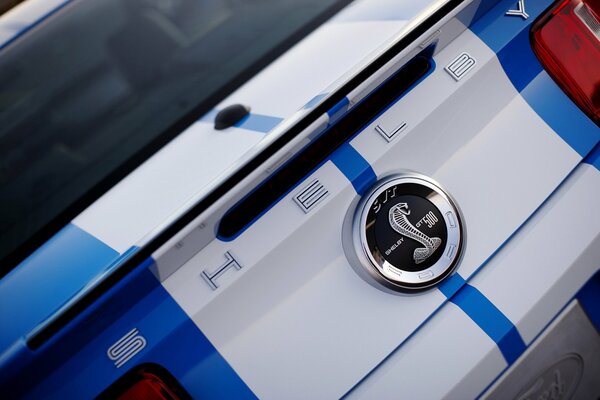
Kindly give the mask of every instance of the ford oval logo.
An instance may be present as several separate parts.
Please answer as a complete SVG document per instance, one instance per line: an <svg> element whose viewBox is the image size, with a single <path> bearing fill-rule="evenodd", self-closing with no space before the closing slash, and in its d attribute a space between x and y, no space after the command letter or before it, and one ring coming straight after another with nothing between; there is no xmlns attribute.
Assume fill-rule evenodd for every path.
<svg viewBox="0 0 600 400"><path fill-rule="evenodd" d="M583 372L583 359L578 355L573 353L565 356L542 373L522 390L517 397L518 400L552 400L567 399L571 398L578 386Z"/></svg>

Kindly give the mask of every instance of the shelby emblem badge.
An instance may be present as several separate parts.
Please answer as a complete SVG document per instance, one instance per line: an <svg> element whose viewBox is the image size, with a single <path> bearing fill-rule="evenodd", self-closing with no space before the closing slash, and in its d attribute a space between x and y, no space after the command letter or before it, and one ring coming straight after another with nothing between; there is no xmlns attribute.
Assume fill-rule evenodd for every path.
<svg viewBox="0 0 600 400"><path fill-rule="evenodd" d="M461 251L464 238L460 214L452 199L433 180L413 173L395 176L377 183L373 189L363 197L358 206L352 224L351 245L345 247L358 272L372 283L396 291L413 291L429 288L447 277L455 268L461 255Z"/></svg>

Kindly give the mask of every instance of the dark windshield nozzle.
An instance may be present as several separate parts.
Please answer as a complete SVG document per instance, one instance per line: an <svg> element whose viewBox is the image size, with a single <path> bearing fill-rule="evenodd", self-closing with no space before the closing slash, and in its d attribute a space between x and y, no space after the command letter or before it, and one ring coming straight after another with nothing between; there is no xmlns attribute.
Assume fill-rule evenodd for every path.
<svg viewBox="0 0 600 400"><path fill-rule="evenodd" d="M222 130L230 127L235 125L247 116L250 112L250 108L241 104L234 104L223 109L216 115L215 119L214 128L217 130Z"/></svg>

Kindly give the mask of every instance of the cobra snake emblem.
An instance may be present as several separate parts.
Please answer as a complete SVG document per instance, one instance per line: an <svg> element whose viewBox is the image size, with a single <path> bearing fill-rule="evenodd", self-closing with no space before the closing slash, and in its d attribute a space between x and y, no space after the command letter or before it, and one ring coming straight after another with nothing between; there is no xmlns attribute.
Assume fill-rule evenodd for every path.
<svg viewBox="0 0 600 400"><path fill-rule="evenodd" d="M408 221L407 216L410 215L410 210L407 203L398 203L389 210L389 221L392 228L398 233L416 241L423 245L424 247L414 249L413 257L416 264L420 264L430 257L440 245L442 241L440 238L436 237L431 238L420 231L416 228Z"/></svg>

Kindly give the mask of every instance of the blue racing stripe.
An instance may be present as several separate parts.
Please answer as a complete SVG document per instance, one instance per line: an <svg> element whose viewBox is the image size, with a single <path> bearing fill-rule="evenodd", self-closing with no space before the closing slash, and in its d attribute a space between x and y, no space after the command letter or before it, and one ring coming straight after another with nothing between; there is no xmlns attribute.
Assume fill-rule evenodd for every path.
<svg viewBox="0 0 600 400"><path fill-rule="evenodd" d="M283 121L284 118L251 113L236 123L234 126L238 128L259 132L264 133L268 133L280 123ZM214 124L214 120L218 113L219 110L213 109L200 118L199 121Z"/></svg>
<svg viewBox="0 0 600 400"><path fill-rule="evenodd" d="M377 178L375 172L369 164L350 143L345 143L331 155L331 160L336 166L351 182L357 193L361 195L371 186L376 182Z"/></svg>
<svg viewBox="0 0 600 400"><path fill-rule="evenodd" d="M198 328L149 270L155 261L149 258L108 291L101 299L82 312L59 333L33 353L24 345L14 350L7 363L0 366L0 387L5 395L11 398L44 398L53 399L76 398L94 398L134 366L146 363L156 363L167 369L194 398L213 399L229 398L242 399L252 399L256 397L203 333ZM107 355L107 350L134 327L146 343L135 356L119 367Z"/></svg>
<svg viewBox="0 0 600 400"><path fill-rule="evenodd" d="M600 171L600 144L598 144L589 154L583 161L585 163L592 165L597 169Z"/></svg>
<svg viewBox="0 0 600 400"><path fill-rule="evenodd" d="M497 54L512 40L522 31L528 32L530 24L548 7L552 4L552 0L539 0L526 2L526 11L530 18L524 20L518 16L506 16L505 14L508 10L516 8L517 2L512 0L505 0L500 2L477 20L469 29L473 32L489 47ZM519 58L522 54L513 54L513 58Z"/></svg>
<svg viewBox="0 0 600 400"><path fill-rule="evenodd" d="M600 332L600 271L597 271L583 286L577 293L564 304L536 335L530 340L530 344L535 343L547 332L548 327L556 321L557 317L563 313L573 300L579 301L582 308L596 329ZM510 366L510 364L498 374L480 393L476 398L479 399L502 377Z"/></svg>
<svg viewBox="0 0 600 400"><path fill-rule="evenodd" d="M455 273L443 281L438 285L438 289L448 298L450 298L460 290L467 282L457 273Z"/></svg>
<svg viewBox="0 0 600 400"><path fill-rule="evenodd" d="M489 300L478 290L474 287L468 284L464 284L449 300L455 304L485 332L497 345L508 364L512 364L525 350L526 346L516 328L508 318Z"/></svg>
<svg viewBox="0 0 600 400"><path fill-rule="evenodd" d="M48 317L119 257L119 253L95 237L73 224L69 224L38 249L0 281L0 337L0 354L15 341L29 332L38 324Z"/></svg>
<svg viewBox="0 0 600 400"><path fill-rule="evenodd" d="M339 120L339 118L345 114L348 109L350 103L348 98L346 96L341 100L329 110L327 112L329 119L329 125L332 125Z"/></svg>
<svg viewBox="0 0 600 400"><path fill-rule="evenodd" d="M483 15L484 15L494 6L497 4L497 0L481 0L480 4L479 4L474 16L473 15L472 22L479 20ZM468 21L462 21L461 19L461 22L465 23L466 27L468 24L464 22L470 22ZM460 19L460 14L459 17Z"/></svg>
<svg viewBox="0 0 600 400"><path fill-rule="evenodd" d="M526 346L516 328L508 318L488 299L478 290L468 284L457 272L438 286L439 290L453 303L457 305L466 314L496 343L508 364L512 364L525 350Z"/></svg>
<svg viewBox="0 0 600 400"><path fill-rule="evenodd" d="M535 18L544 12L551 4L551 0L540 0L526 2L526 11L530 17L525 20L519 17L505 15L506 11L515 7L515 1L502 1L469 28L496 53L501 65L510 81L533 110L570 146L583 157L587 155L600 139L600 130L568 97L548 75L540 64L531 47L529 35L530 28Z"/></svg>
<svg viewBox="0 0 600 400"><path fill-rule="evenodd" d="M283 118L277 117L251 113L233 126L243 129L251 130L257 132L268 133L280 123L283 121Z"/></svg>
<svg viewBox="0 0 600 400"><path fill-rule="evenodd" d="M475 288L467 284L463 277L455 273L440 283L437 287L448 300L456 305L481 329L495 342L509 365L517 359L527 348L516 328L508 318L499 310L480 292ZM439 310L443 309L442 305L429 315L410 335L346 392L341 398L345 398L364 382L379 368L383 365L409 340L418 333L422 326L426 326L429 320L435 316Z"/></svg>
<svg viewBox="0 0 600 400"><path fill-rule="evenodd" d="M593 149L600 139L600 128L578 108L550 77L546 72L542 70L524 89L521 94L526 101L551 128L559 134L561 138L583 157L584 157Z"/></svg>
<svg viewBox="0 0 600 400"><path fill-rule="evenodd" d="M580 303L586 314L595 327L600 333L600 268L595 274L582 288L577 294L576 297ZM600 265L600 261L596 263Z"/></svg>
<svg viewBox="0 0 600 400"><path fill-rule="evenodd" d="M498 51L497 56L504 70L516 89L520 92L544 69L532 51L529 39L529 29L523 29L510 41L504 47Z"/></svg>

